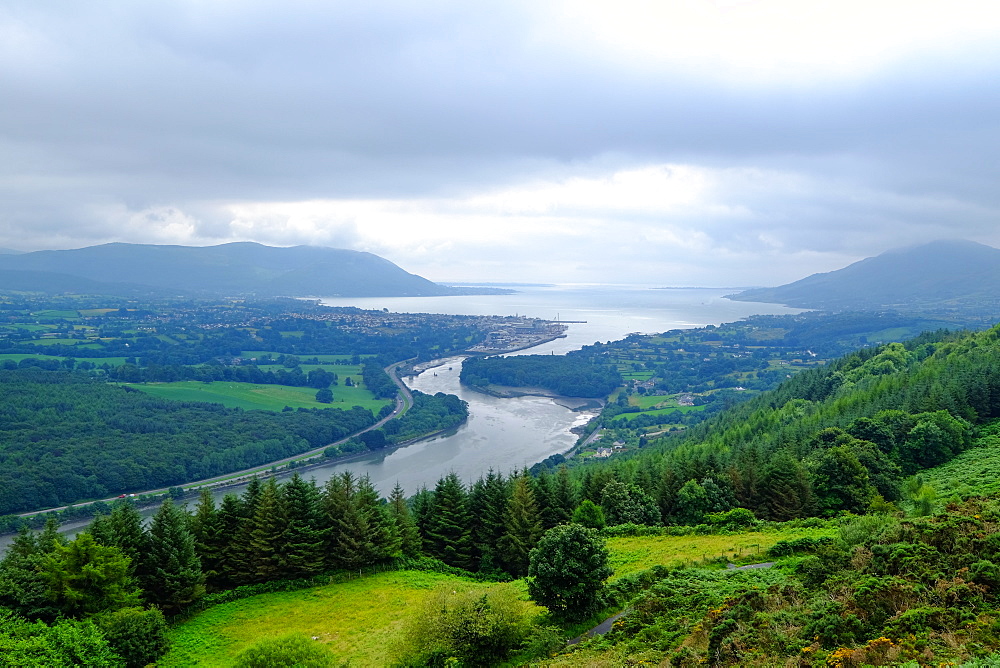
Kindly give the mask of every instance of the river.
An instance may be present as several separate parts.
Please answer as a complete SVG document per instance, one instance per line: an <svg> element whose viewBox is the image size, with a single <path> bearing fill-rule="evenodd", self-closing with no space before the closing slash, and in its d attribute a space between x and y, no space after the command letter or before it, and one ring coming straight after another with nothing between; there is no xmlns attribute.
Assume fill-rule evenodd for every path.
<svg viewBox="0 0 1000 668"><path fill-rule="evenodd" d="M410 388L431 394L441 392L456 394L470 404L470 419L451 433L386 452L366 454L350 461L311 468L302 474L322 483L345 470L370 477L376 488L386 496L398 481L410 495L424 485L432 487L440 477L454 471L467 483L492 469L508 473L570 449L578 437L569 430L586 422L594 413L572 411L574 402L534 396L500 399L465 389L458 381L462 357L440 360L440 365L404 380ZM734 321L753 314L782 314L802 311L777 305L730 301L722 297L733 289L654 289L650 286L564 285L520 288L518 294L419 298L322 299L323 304L395 311L475 315L521 315L587 323L570 325L565 337L516 354L563 354L594 342L620 339L633 332L651 333ZM242 486L217 492L217 498L228 492L242 492ZM7 542L0 537L0 551Z"/></svg>

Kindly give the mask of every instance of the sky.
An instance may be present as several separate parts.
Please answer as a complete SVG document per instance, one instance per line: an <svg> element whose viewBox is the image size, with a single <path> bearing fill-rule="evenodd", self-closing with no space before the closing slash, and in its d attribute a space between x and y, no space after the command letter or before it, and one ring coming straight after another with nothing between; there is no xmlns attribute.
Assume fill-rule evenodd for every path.
<svg viewBox="0 0 1000 668"><path fill-rule="evenodd" d="M436 1L160 0L156 2L0 0L0 247L25 251L81 247L110 242L204 245L247 240L278 246L306 244L370 251L435 281L647 283L666 286L777 285L899 247L953 237L1000 246L1000 12L994 1L796 0Z"/></svg>

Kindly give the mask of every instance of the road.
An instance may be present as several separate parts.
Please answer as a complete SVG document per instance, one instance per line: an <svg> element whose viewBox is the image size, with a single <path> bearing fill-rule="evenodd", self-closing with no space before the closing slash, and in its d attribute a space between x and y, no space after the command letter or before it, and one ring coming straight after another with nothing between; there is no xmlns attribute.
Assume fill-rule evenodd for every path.
<svg viewBox="0 0 1000 668"><path fill-rule="evenodd" d="M379 428L390 420L402 414L413 405L412 393L397 376L398 367L412 360L406 360L389 365L385 370L399 390L394 409L390 414L368 427L336 441L294 456L285 458L252 468L180 485L184 490L191 491L222 482L234 483L242 478L269 471L274 467L281 466L294 461L303 461L321 457L327 448L344 443L359 434ZM19 514L22 518L49 512L65 510L69 505ZM77 508L100 502L111 503L122 497L112 497L108 498L72 504L70 505ZM163 494L169 491L168 487L135 493L135 496Z"/></svg>

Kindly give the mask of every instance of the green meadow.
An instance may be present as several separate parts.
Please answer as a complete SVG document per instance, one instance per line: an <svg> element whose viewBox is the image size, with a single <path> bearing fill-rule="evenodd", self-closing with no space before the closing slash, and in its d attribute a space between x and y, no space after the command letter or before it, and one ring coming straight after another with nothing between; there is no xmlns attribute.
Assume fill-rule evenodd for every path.
<svg viewBox="0 0 1000 668"><path fill-rule="evenodd" d="M337 386L333 387L334 401L328 405L315 401L316 389L306 387L293 387L269 384L259 384L218 381L207 383L199 381L180 381L168 383L136 383L129 386L152 395L172 400L220 403L228 407L250 410L260 410L281 411L286 405L295 408L348 408L359 405L376 413L390 401L376 399L365 388Z"/></svg>
<svg viewBox="0 0 1000 668"><path fill-rule="evenodd" d="M445 584L455 592L484 591L492 586L451 575L413 571L397 571L366 576L340 583L291 592L264 594L212 607L172 629L172 650L156 664L161 668L175 668L191 666L224 667L233 665L235 657L246 648L262 639L296 633L326 644L340 664L355 666L386 666L392 663L398 639L409 618L420 611L424 603L437 587ZM526 601L524 605L538 609Z"/></svg>

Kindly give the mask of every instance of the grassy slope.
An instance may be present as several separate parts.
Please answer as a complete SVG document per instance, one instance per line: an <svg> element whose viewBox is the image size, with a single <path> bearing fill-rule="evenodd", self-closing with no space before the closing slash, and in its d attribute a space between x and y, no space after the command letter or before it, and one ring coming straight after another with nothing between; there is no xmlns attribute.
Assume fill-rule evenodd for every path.
<svg viewBox="0 0 1000 668"><path fill-rule="evenodd" d="M357 666L381 666L390 664L395 640L408 619L437 586L444 583L456 591L481 590L491 586L448 575L411 571L378 574L327 586L292 592L266 594L209 608L172 630L172 650L158 665L164 668L184 666L230 666L238 653L264 637L296 633L311 637L316 636L329 645L338 660ZM616 578L660 564L674 565L680 562L743 554L750 561L756 561L757 549L762 553L779 540L832 534L836 529L794 529L726 535L613 538L608 543ZM514 583L524 589L524 580Z"/></svg>
<svg viewBox="0 0 1000 668"><path fill-rule="evenodd" d="M236 655L262 638L295 633L318 638L329 646L339 662L349 662L353 666L384 666L390 664L395 643L406 620L440 584L445 583L456 591L481 590L490 586L454 576L412 571L377 574L349 581L301 591L267 594L212 607L172 630L172 650L157 664L162 668L186 666L231 666Z"/></svg>
<svg viewBox="0 0 1000 668"><path fill-rule="evenodd" d="M312 388L217 381L210 383L195 381L182 381L171 383L131 384L137 389L162 398L183 401L196 401L221 403L228 407L280 411L286 406L312 408L339 408L348 409L357 404L375 413L389 401L374 399L369 391L359 387L345 387L339 385L333 388L334 403L324 404L315 401L316 390Z"/></svg>
<svg viewBox="0 0 1000 668"><path fill-rule="evenodd" d="M684 564L723 557L734 562L746 562L763 561L766 550L781 540L791 540L807 536L817 537L836 534L836 528L791 528L772 531L739 533L720 535L707 535L610 538L607 543L611 556L611 565L617 577L650 568L655 565L679 566Z"/></svg>

